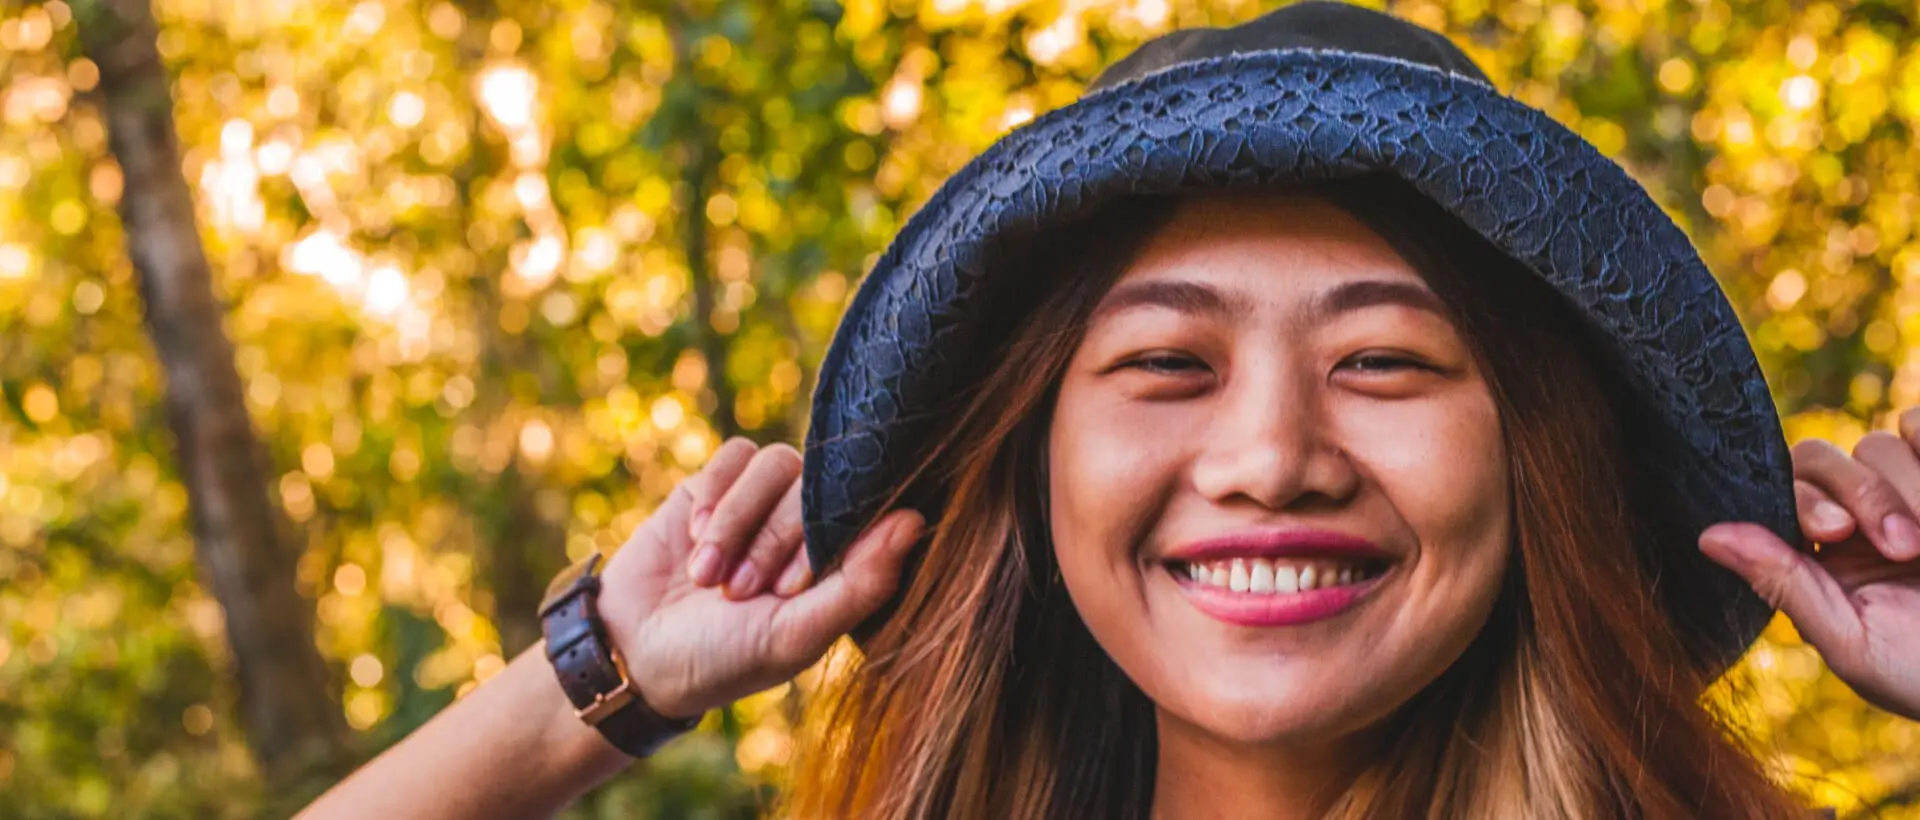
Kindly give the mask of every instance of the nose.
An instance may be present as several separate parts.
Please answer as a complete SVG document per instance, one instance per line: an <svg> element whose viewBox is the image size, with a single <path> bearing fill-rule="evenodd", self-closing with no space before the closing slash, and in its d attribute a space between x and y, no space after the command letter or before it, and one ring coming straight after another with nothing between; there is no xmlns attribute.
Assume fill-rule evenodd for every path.
<svg viewBox="0 0 1920 820"><path fill-rule="evenodd" d="M1343 502L1351 498L1360 488L1361 474L1345 451L1332 439L1335 428L1325 416L1325 403L1311 374L1278 367L1262 367L1258 373L1242 372L1224 386L1191 466L1191 481L1198 492L1217 504L1253 503L1270 510Z"/></svg>

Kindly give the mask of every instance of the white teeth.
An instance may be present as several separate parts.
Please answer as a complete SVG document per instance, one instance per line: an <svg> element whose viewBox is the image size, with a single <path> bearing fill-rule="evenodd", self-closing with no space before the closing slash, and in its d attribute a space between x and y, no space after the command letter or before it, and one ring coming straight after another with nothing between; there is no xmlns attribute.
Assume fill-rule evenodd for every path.
<svg viewBox="0 0 1920 820"><path fill-rule="evenodd" d="M1248 589L1253 592L1269 593L1274 591L1274 571L1272 563L1266 560L1254 560L1251 565Z"/></svg>
<svg viewBox="0 0 1920 820"><path fill-rule="evenodd" d="M1303 562L1257 558L1251 559L1238 558L1229 560L1188 563L1184 570L1188 580L1195 584L1223 588L1234 592L1284 594L1353 585L1367 581L1371 577L1365 567L1342 562Z"/></svg>
<svg viewBox="0 0 1920 820"><path fill-rule="evenodd" d="M1299 591L1298 569L1291 565L1283 564L1276 569L1275 576L1275 591L1281 593L1293 593Z"/></svg>

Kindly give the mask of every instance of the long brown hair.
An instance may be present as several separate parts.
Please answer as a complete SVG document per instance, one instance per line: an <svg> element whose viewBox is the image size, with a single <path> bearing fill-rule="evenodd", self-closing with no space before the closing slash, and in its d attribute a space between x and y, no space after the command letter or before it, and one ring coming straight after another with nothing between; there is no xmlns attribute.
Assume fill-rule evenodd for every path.
<svg viewBox="0 0 1920 820"><path fill-rule="evenodd" d="M1547 285L1402 182L1370 176L1315 188L1388 239L1449 305L1487 375L1509 453L1514 539L1511 568L1493 615L1459 661L1390 718L1388 741L1328 812L1338 818L1781 818L1805 815L1700 703L1713 671L1676 636L1651 548L1683 537L1675 496L1637 457L1657 426L1644 424L1619 371L1579 330L1584 321ZM803 818L1145 818L1150 810L1157 754L1153 705L1090 637L1059 582L1046 522L1044 437L1057 384L1097 301L1177 203L1171 196L1122 199L1028 247L1006 250L1044 294L1001 349L946 436L929 447L902 498L936 499L936 523L894 609L864 640L863 656L812 702L782 813Z"/></svg>

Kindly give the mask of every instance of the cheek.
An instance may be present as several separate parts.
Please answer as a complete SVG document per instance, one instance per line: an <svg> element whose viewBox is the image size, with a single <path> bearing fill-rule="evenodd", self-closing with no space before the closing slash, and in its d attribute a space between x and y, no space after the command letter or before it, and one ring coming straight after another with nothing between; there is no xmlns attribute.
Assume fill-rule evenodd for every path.
<svg viewBox="0 0 1920 820"><path fill-rule="evenodd" d="M1145 575L1141 570L1141 551L1179 481L1177 444L1150 433L1162 420L1136 407L1118 413L1125 403L1075 387L1071 378L1064 384L1056 404L1047 444L1050 535L1062 582L1080 618L1102 646L1121 657L1134 657L1152 646L1152 632L1147 623Z"/></svg>
<svg viewBox="0 0 1920 820"><path fill-rule="evenodd" d="M1484 395L1446 405L1413 410L1417 416L1372 420L1365 456L1356 453L1417 543L1418 554L1407 579L1408 593L1393 632L1432 650L1429 665L1446 666L1483 627L1500 590L1509 561L1511 539L1510 484L1505 446L1492 397Z"/></svg>
<svg viewBox="0 0 1920 820"><path fill-rule="evenodd" d="M1136 546L1151 527L1153 515L1178 480L1177 455L1172 443L1151 433L1162 420L1136 408L1121 413L1123 403L1079 389L1070 378L1062 387L1049 432L1048 459L1051 531L1064 571L1095 562L1131 567Z"/></svg>
<svg viewBox="0 0 1920 820"><path fill-rule="evenodd" d="M1498 418L1489 396L1435 407L1419 408L1403 416L1380 419L1370 425L1361 461L1425 546L1429 541L1450 555L1468 546L1486 546L1489 541L1504 548L1504 540L1491 537L1505 531L1510 493L1506 452Z"/></svg>

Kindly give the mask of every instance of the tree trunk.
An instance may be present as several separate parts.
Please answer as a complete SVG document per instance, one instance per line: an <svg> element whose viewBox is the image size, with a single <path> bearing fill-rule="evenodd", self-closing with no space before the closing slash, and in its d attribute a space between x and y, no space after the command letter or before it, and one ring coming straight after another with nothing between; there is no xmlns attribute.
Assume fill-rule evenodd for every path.
<svg viewBox="0 0 1920 820"><path fill-rule="evenodd" d="M157 32L148 0L100 0L80 6L85 52L98 66L111 150L124 172L125 185L119 208L129 254L139 278L146 324L165 375L166 409L176 448L177 468L187 489L199 567L223 610L238 683L242 724L252 749L270 782L287 784L317 769L329 769L349 759L346 729L313 637L311 605L295 589L296 545L289 543L268 493L271 472L245 406L242 387L196 223L173 120L168 74L155 48Z"/></svg>
<svg viewBox="0 0 1920 820"><path fill-rule="evenodd" d="M494 617L504 657L511 658L521 650L542 640L542 629L536 612L550 578L565 566L565 526L545 517L539 507L537 475L523 471L516 460L496 480L492 494L502 506L499 519L489 521L484 570L493 599Z"/></svg>
<svg viewBox="0 0 1920 820"><path fill-rule="evenodd" d="M715 407L709 415L714 429L723 440L743 434L735 414L736 395L728 376L729 338L713 326L712 317L718 304L715 277L709 259L706 205L716 168L713 157L718 152L708 141L705 127L697 112L689 125L690 133L683 136L686 153L686 199L681 208L681 230L684 254L693 291L693 330L707 367L707 381L715 399ZM692 70L689 61L685 70Z"/></svg>

